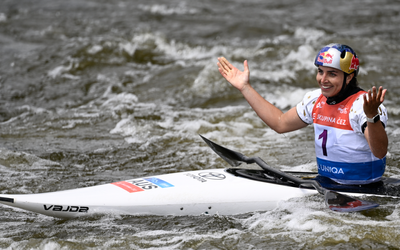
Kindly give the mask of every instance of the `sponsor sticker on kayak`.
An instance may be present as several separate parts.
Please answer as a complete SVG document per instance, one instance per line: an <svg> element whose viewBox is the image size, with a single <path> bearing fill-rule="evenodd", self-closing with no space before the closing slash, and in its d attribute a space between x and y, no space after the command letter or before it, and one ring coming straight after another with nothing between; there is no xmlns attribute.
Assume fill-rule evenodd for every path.
<svg viewBox="0 0 400 250"><path fill-rule="evenodd" d="M110 183L121 188L129 192L130 193L138 192L155 189L160 188L165 188L174 187L173 185L165 181L155 177L150 177L152 178L137 179L133 180L123 181L112 183Z"/></svg>
<svg viewBox="0 0 400 250"><path fill-rule="evenodd" d="M155 177L151 177L153 178L146 178L144 179L162 188L166 188L173 187L173 185L165 181Z"/></svg>
<svg viewBox="0 0 400 250"><path fill-rule="evenodd" d="M217 181L226 179L226 177L224 174L215 172L201 172L196 175L192 173L186 173L185 175L190 177L198 181L203 183L207 182L207 180Z"/></svg>
<svg viewBox="0 0 400 250"><path fill-rule="evenodd" d="M143 189L130 183L126 181L119 181L121 182L110 183L117 186L129 192L130 193L138 192L143 191L144 191Z"/></svg>

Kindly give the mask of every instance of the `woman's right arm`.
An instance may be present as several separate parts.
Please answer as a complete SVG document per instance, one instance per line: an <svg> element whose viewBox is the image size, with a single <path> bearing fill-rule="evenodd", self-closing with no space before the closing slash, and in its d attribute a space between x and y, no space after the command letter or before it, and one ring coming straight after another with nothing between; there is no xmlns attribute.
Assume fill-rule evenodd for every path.
<svg viewBox="0 0 400 250"><path fill-rule="evenodd" d="M273 130L279 133L283 133L292 131L308 126L299 118L295 106L285 113L266 100L251 86L249 81L250 73L247 61L244 61L244 72L240 71L226 60L224 57L218 59L218 65L221 75L236 88L241 92L247 101L260 118Z"/></svg>

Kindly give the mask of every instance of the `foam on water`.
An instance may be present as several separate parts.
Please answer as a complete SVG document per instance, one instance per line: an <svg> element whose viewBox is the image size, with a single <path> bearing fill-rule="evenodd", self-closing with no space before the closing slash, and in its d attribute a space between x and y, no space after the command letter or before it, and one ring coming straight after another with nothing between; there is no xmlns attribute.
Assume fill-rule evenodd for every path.
<svg viewBox="0 0 400 250"><path fill-rule="evenodd" d="M283 59L283 63L292 64L292 70L297 71L304 70L311 71L315 70L315 66L311 63L315 57L316 53L313 48L309 45L301 45L298 49L297 51L290 51L288 55Z"/></svg>
<svg viewBox="0 0 400 250"><path fill-rule="evenodd" d="M278 208L273 211L262 213L258 213L243 221L247 229L258 235L262 235L266 241L278 241L286 239L288 245L297 244L303 248L311 248L314 246L320 246L350 242L355 240L364 241L368 239L374 240L374 236L385 234L389 237L393 237L397 238L398 227L394 224L383 221L372 220L368 216L358 213L338 213L330 211L324 204L322 196L317 195L309 197L298 198L280 202ZM362 233L366 228L370 228L367 234ZM387 217L398 219L394 214ZM375 233L373 228L378 231Z"/></svg>
<svg viewBox="0 0 400 250"><path fill-rule="evenodd" d="M325 31L318 29L307 27L297 27L295 28L294 37L304 40L304 43L307 44L314 44L320 40L320 39L325 37L328 35ZM301 45L300 48L302 47Z"/></svg>
<svg viewBox="0 0 400 250"><path fill-rule="evenodd" d="M272 103L276 106L281 109L286 109L291 108L297 105L302 100L306 93L315 89L303 89L283 84L283 85L275 87L270 87L266 88L265 86L260 86L260 94L267 100Z"/></svg>
<svg viewBox="0 0 400 250"><path fill-rule="evenodd" d="M183 2L182 2L177 5L173 7L163 4L144 5L140 4L138 7L144 11L147 11L153 14L158 14L167 16L172 15L194 14L200 12L196 9L187 7L185 3Z"/></svg>
<svg viewBox="0 0 400 250"><path fill-rule="evenodd" d="M190 90L196 97L200 97L209 98L219 93L222 93L231 90L229 84L224 81L216 71L216 61L215 59L208 62L207 63L197 76L193 83Z"/></svg>
<svg viewBox="0 0 400 250"><path fill-rule="evenodd" d="M0 148L0 159L3 165L8 166L6 167L13 168L22 170L26 169L35 170L45 170L51 167L57 166L61 166L58 163L40 158L34 155L23 152L13 151L4 148Z"/></svg>
<svg viewBox="0 0 400 250"><path fill-rule="evenodd" d="M202 46L191 46L185 43L179 42L174 40L168 41L165 37L160 34L154 33L144 33L136 35L132 38L130 42L124 44L120 46L126 51L133 54L132 48L138 49L139 48L147 48L150 46L155 46L155 50L168 56L174 59L180 64L183 60L190 65L195 64L202 60L207 60L210 58L216 57L218 55L222 52L228 49L219 45L209 48ZM187 61L192 60L194 61Z"/></svg>

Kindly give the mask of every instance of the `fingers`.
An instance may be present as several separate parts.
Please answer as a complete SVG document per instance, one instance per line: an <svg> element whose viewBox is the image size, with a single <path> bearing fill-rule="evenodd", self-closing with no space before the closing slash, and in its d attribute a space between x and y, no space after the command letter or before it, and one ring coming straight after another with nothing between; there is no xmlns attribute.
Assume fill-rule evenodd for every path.
<svg viewBox="0 0 400 250"><path fill-rule="evenodd" d="M376 92L376 88L375 85L372 89L372 98L377 101L381 103L384 101L384 98L387 90L385 88L384 90L382 86L379 87L377 94Z"/></svg>
<svg viewBox="0 0 400 250"><path fill-rule="evenodd" d="M376 99L380 101L381 104L384 100L384 98L387 91L387 89L383 89L382 85L381 87L380 85Z"/></svg>
<svg viewBox="0 0 400 250"><path fill-rule="evenodd" d="M218 58L218 64L217 62L219 72L220 72L222 76L226 77L227 73L226 67L224 62L223 62L222 58Z"/></svg>
<svg viewBox="0 0 400 250"><path fill-rule="evenodd" d="M223 70L224 72L228 72L232 69L232 65L228 62L226 58L222 57L219 57L218 60L219 61L218 64L219 68Z"/></svg>
<svg viewBox="0 0 400 250"><path fill-rule="evenodd" d="M376 88L377 87L373 86L371 92L370 90L371 94L372 100L375 100L376 98L377 93L376 92Z"/></svg>
<svg viewBox="0 0 400 250"><path fill-rule="evenodd" d="M382 104L384 101L385 95L387 91L387 89L384 89L382 92L382 93L380 100Z"/></svg>
<svg viewBox="0 0 400 250"><path fill-rule="evenodd" d="M223 77L226 77L226 75L224 71L222 71L224 70L219 67L218 69L220 73Z"/></svg>
<svg viewBox="0 0 400 250"><path fill-rule="evenodd" d="M377 91L377 88L374 86L369 90L368 91L364 96L364 103L368 104L368 103L372 105L372 104L376 103L375 104L379 105L384 102L385 95L387 91L387 89L383 89L383 88L381 85Z"/></svg>
<svg viewBox="0 0 400 250"><path fill-rule="evenodd" d="M248 61L246 59L244 62L244 71L247 72L249 71Z"/></svg>
<svg viewBox="0 0 400 250"><path fill-rule="evenodd" d="M217 64L222 75L223 74L227 74L231 71L236 69L226 58L222 57L218 57L218 62ZM248 62L246 59L243 64L244 66L244 72L245 72L249 73L249 69Z"/></svg>

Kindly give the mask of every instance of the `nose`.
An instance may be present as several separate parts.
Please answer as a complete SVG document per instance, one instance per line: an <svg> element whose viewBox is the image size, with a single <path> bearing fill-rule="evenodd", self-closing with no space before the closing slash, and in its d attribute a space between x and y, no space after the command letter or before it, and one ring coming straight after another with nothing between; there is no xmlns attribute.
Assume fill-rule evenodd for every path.
<svg viewBox="0 0 400 250"><path fill-rule="evenodd" d="M327 82L327 73L325 72L323 72L321 78L321 82Z"/></svg>

